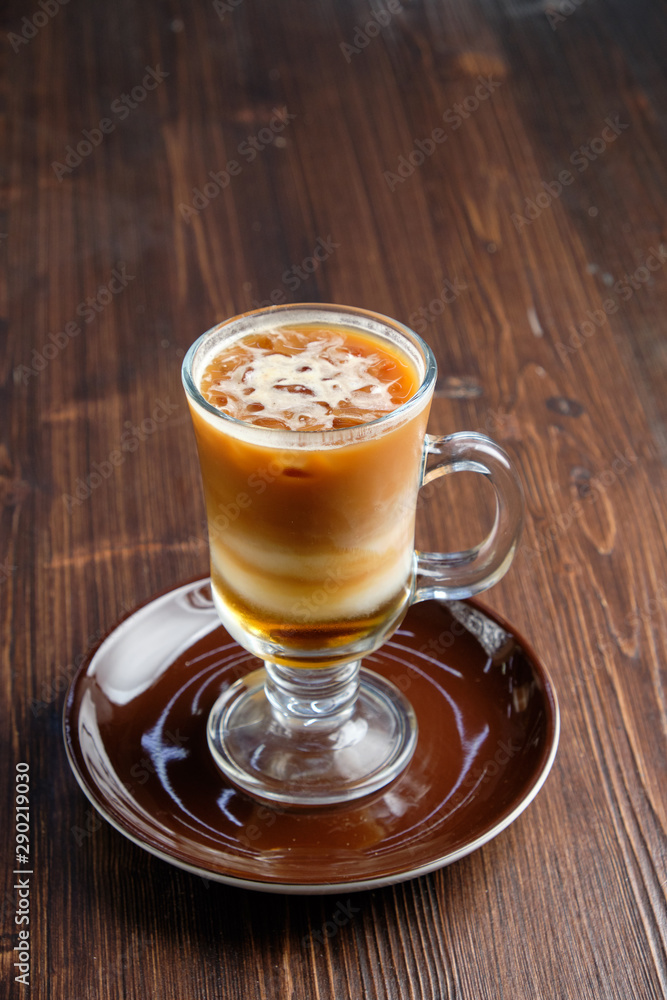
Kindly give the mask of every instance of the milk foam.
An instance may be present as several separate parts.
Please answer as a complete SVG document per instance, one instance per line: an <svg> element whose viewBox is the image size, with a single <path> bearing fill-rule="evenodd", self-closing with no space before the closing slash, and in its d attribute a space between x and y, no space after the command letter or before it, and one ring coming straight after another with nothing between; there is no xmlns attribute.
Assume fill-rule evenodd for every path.
<svg viewBox="0 0 667 1000"><path fill-rule="evenodd" d="M209 400L236 419L265 426L279 425L291 430L329 430L340 426L342 421L366 423L396 409L406 398L391 358L382 352L353 353L342 335L330 330L319 330L309 334L294 329L282 328L271 332L271 338L255 337L236 342L220 358L220 380L213 375L203 391Z"/></svg>

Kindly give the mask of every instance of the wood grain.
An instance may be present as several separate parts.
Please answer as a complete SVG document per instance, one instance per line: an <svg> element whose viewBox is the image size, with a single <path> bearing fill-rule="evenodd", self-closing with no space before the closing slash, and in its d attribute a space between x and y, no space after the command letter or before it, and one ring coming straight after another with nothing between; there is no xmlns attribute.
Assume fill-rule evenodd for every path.
<svg viewBox="0 0 667 1000"><path fill-rule="evenodd" d="M1 217L3 352L0 358L0 487L1 753L8 850L2 868L2 977L13 996L25 995L14 977L13 786L16 762L28 761L32 779L32 997L377 998L619 1000L667 997L666 845L667 707L665 692L667 585L665 492L667 315L667 32L664 0L547 4L530 0L406 0L359 52L342 52L386 4L304 2L213 4L115 2L63 5L26 39L38 8L11 1L1 20L6 156ZM180 360L192 340L216 321L273 295L292 301L337 301L375 309L417 326L436 352L441 376L430 428L435 432L477 427L502 442L520 467L527 498L527 529L514 568L486 599L530 637L555 677L564 717L560 751L550 780L527 812L494 842L448 869L388 890L310 899L264 896L207 883L152 858L117 834L91 810L70 773L59 730L64 690L82 655L122 612L154 592L207 570L206 535L194 442L180 385ZM420 524L420 542L433 549L474 534L489 516L485 499L455 480L428 506ZM54 168L106 117L115 126L70 169ZM137 446L80 501L75 491L130 438ZM194 214L183 211L232 159L242 168ZM332 250L298 287L284 277L311 255L320 238ZM440 127L447 136L398 182L390 176ZM251 160L243 145L274 120L285 125ZM350 908L347 922L322 944L317 936L341 906ZM151 90L137 91L149 70L168 75Z"/></svg>

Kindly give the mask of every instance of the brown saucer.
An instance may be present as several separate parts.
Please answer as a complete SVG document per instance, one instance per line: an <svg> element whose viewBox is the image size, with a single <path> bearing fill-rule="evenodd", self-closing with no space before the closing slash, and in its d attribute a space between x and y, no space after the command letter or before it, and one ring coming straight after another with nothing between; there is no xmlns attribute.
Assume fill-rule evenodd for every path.
<svg viewBox="0 0 667 1000"><path fill-rule="evenodd" d="M399 632L365 664L393 681L409 698L418 716L419 736L416 752L406 770L387 788L352 804L308 813L284 811L257 803L228 784L214 764L207 749L206 724L209 711L223 687L257 667L257 660L236 644L220 626L206 578L171 590L137 609L112 630L73 678L64 709L64 734L71 767L86 796L114 827L140 846L171 863L208 878L255 890L309 894L367 889L406 880L458 860L497 836L526 808L544 782L555 757L559 731L559 710L550 678L529 646L503 621L474 602L425 602L412 606Z"/></svg>

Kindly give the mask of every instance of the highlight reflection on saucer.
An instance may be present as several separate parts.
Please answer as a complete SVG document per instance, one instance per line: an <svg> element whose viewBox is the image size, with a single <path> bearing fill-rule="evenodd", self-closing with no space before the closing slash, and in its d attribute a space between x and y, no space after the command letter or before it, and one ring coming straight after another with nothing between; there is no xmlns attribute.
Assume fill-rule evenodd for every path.
<svg viewBox="0 0 667 1000"><path fill-rule="evenodd" d="M206 580L183 585L144 605L113 630L74 678L65 707L65 739L73 770L86 795L114 826L142 847L175 864L210 878L261 890L309 893L359 889L393 883L434 869L462 857L500 832L528 805L545 780L556 752L559 724L556 699L548 675L523 640L472 601L445 605L432 601L412 606L401 628L380 651L368 658L369 666L407 694L417 714L420 734L416 752L407 769L388 787L355 803L306 813L262 805L231 786L211 760L206 740L206 722L211 707L228 685L256 670L258 661L232 641L220 625Z"/></svg>

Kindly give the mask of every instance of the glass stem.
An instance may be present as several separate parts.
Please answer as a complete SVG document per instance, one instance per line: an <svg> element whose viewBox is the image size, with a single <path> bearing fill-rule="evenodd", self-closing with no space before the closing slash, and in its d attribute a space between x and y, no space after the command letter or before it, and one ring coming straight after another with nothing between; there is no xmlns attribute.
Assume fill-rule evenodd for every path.
<svg viewBox="0 0 667 1000"><path fill-rule="evenodd" d="M265 691L274 719L285 728L321 733L332 733L341 728L351 717L355 709L359 688L360 659L346 664L329 667L307 668L295 668L278 665L265 661L266 674Z"/></svg>

